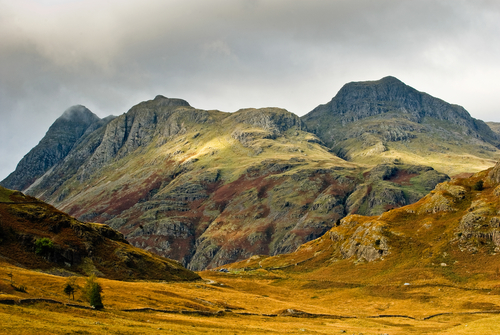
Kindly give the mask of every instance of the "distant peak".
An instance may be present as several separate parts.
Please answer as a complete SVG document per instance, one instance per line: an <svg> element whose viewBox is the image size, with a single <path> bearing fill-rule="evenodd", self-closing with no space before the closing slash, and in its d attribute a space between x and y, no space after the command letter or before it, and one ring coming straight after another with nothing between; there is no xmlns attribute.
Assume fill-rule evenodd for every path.
<svg viewBox="0 0 500 335"><path fill-rule="evenodd" d="M93 113L83 105L74 105L65 110L59 119L59 120L63 120L75 122L91 123L101 119Z"/></svg>
<svg viewBox="0 0 500 335"><path fill-rule="evenodd" d="M384 85L396 84L399 85L405 85L403 82L395 77L391 76L387 76L378 80L366 81L351 82L347 84L344 85L344 87L366 87Z"/></svg>
<svg viewBox="0 0 500 335"><path fill-rule="evenodd" d="M172 98L168 98L162 95L157 95L154 99L153 101L162 107L167 106L190 106L190 104L186 101L182 99Z"/></svg>
<svg viewBox="0 0 500 335"><path fill-rule="evenodd" d="M396 82L401 83L403 82L398 79L398 78L391 76L386 76L379 80L381 82Z"/></svg>

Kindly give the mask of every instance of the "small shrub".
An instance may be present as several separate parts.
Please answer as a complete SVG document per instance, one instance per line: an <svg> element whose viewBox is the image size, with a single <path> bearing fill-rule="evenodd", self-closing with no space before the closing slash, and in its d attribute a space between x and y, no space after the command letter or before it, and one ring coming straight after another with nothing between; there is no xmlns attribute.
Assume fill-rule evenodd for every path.
<svg viewBox="0 0 500 335"><path fill-rule="evenodd" d="M473 190L478 191L482 191L484 188L484 184L483 180L480 180L473 185Z"/></svg>
<svg viewBox="0 0 500 335"><path fill-rule="evenodd" d="M101 295L102 289L100 285L97 281L97 277L94 274L89 277L88 277L84 288L83 289L84 296L85 298L90 304L92 306L96 309L100 309L104 308Z"/></svg>
<svg viewBox="0 0 500 335"><path fill-rule="evenodd" d="M48 254L53 250L54 246L53 241L48 238L42 238L35 241L35 252L36 254L44 256Z"/></svg>

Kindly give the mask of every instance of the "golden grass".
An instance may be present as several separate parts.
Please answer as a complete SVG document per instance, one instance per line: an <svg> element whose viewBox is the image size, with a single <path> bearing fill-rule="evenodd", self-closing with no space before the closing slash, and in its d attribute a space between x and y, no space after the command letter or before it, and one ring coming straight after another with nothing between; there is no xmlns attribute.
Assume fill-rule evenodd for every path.
<svg viewBox="0 0 500 335"><path fill-rule="evenodd" d="M0 305L0 333L5 334L170 334L255 334L276 333L299 334L324 334L341 333L344 329L347 334L409 334L441 333L446 334L463 334L474 331L481 334L493 334L498 331L500 318L499 314L462 314L494 309L500 305L500 295L490 290L468 290L458 286L453 287L439 284L404 286L394 284L380 285L356 282L354 277L349 281L339 281L334 274L330 281L316 279L321 277L317 272L299 275L278 270L274 271L259 270L248 272L235 272L226 274L210 271L200 273L204 280L191 283L129 282L98 279L103 288L103 301L106 308L102 311L87 310L42 302L26 305ZM0 300L10 299L43 298L74 303L62 292L66 278L23 269L0 262ZM268 316L262 314L279 314L289 309L315 314L326 314L331 316L315 317ZM27 294L9 290L8 272L12 272L15 283L27 285ZM177 311L177 313L167 313L156 311L128 312L124 309L149 308L160 310ZM225 312L219 315L183 314L179 311ZM415 318L396 317L376 318L380 315L404 315ZM439 313L451 313L426 320L422 318ZM85 305L78 293L75 303ZM79 278L76 284L83 286L85 278ZM353 317L349 318L336 318L335 316Z"/></svg>

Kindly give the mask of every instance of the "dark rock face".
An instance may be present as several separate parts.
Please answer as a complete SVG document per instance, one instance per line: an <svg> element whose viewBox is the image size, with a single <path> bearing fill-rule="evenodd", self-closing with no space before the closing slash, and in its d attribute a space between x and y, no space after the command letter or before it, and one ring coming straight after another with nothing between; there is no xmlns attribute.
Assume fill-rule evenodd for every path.
<svg viewBox="0 0 500 335"><path fill-rule="evenodd" d="M490 172L489 175L488 175L491 180L496 183L500 183L500 160Z"/></svg>
<svg viewBox="0 0 500 335"><path fill-rule="evenodd" d="M319 126L313 122L329 114L339 116L342 126L368 117L390 113L398 113L403 115L409 120L420 124L425 117L429 117L450 122L457 125L466 127L478 137L480 132L485 132L485 140L494 139L498 141L495 135L488 131L485 122L473 119L463 107L449 104L441 100L416 90L393 77L386 77L378 81L372 82L354 82L345 85L329 103L317 107L303 118L307 124ZM396 135L394 139L398 140Z"/></svg>
<svg viewBox="0 0 500 335"><path fill-rule="evenodd" d="M83 106L78 105L68 108L54 123L49 129L44 137L37 146L32 149L19 163L15 171L2 181L1 185L11 189L24 190L30 186L35 180L64 159L85 133L94 131L100 120L98 117Z"/></svg>

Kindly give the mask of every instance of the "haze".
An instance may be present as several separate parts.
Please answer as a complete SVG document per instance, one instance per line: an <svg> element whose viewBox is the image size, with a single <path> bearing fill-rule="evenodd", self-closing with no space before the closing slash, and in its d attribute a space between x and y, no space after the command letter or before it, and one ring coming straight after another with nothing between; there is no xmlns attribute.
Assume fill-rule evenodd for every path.
<svg viewBox="0 0 500 335"><path fill-rule="evenodd" d="M101 117L121 114L140 101L151 99L158 94L185 99L194 107L232 112L245 107L281 107L302 116L318 105L329 101L345 83L352 81L375 80L391 74L413 87L449 102L464 106L474 118L500 122L500 94L497 82L500 75L500 2L494 0L454 1L420 0L358 0L274 1L242 0L185 1L168 0L132 1L58 0L32 1L28 0L8 1L0 0L0 141L0 181L14 170L17 163L42 137L52 123L71 105L82 104Z"/></svg>

